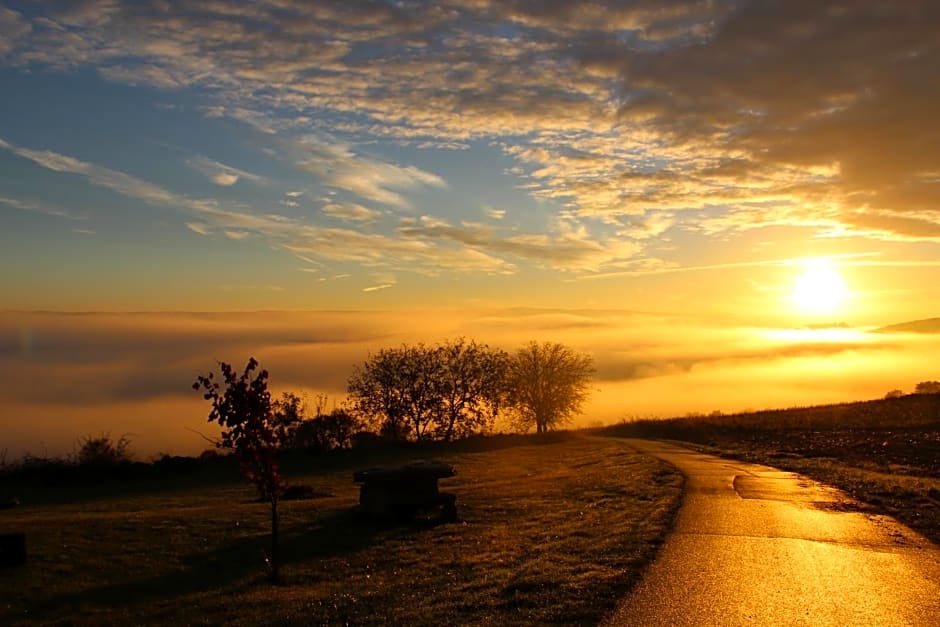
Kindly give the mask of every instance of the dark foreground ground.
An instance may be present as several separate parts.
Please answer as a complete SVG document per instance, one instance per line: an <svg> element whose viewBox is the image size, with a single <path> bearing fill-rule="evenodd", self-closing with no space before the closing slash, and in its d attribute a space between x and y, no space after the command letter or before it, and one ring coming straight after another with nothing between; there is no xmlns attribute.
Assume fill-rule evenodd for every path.
<svg viewBox="0 0 940 627"><path fill-rule="evenodd" d="M665 462L642 455L620 440L561 434L545 438L517 437L486 439L459 445L339 456L331 459L287 459L289 481L310 486L312 498L281 503L282 585L267 583L265 567L269 527L268 510L238 478L238 470L224 459L201 463L176 459L168 468L125 467L126 479L102 476L98 482L70 479L58 472L32 473L17 485L22 504L0 512L0 533L26 532L29 557L26 566L0 571L0 624L177 625L341 625L346 624L459 625L597 624L637 581L671 526L683 489L681 475ZM370 520L356 511L358 494L351 471L377 463L392 463L431 457L455 466L458 476L444 480L440 487L457 495L458 522L442 524L431 514L401 524ZM7 476L0 489L14 487Z"/></svg>
<svg viewBox="0 0 940 627"><path fill-rule="evenodd" d="M936 543L940 543L940 394L907 396L894 399L724 416L707 416L626 423L604 430L605 435L671 439L692 443L704 451L799 472L843 489L862 503L862 507L891 515L925 535Z"/></svg>

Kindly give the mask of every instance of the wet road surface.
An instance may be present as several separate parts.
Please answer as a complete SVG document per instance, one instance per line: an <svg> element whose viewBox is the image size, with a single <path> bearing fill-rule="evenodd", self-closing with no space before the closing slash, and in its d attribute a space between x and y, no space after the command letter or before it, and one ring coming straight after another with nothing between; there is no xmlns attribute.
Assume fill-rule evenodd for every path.
<svg viewBox="0 0 940 627"><path fill-rule="evenodd" d="M890 518L844 510L849 496L791 472L711 456L657 441L629 440L636 449L674 464L686 477L686 493L676 524L642 582L621 604L607 625L680 626L737 625L940 626L940 548Z"/></svg>

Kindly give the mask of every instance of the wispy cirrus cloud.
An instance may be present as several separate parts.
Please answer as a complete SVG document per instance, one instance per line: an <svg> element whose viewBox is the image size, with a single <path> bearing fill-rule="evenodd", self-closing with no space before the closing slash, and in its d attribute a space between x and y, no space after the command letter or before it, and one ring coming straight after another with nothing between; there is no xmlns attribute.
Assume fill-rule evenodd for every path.
<svg viewBox="0 0 940 627"><path fill-rule="evenodd" d="M41 202L29 200L24 200L0 196L0 205L4 205L22 211L33 212L74 221L81 221L87 219L84 215L77 215L69 211Z"/></svg>
<svg viewBox="0 0 940 627"><path fill-rule="evenodd" d="M177 199L176 195L161 187L122 172L49 150L37 150L16 145L0 138L0 149L5 149L44 168L57 172L81 175L94 185L109 189L125 196L159 204L172 203Z"/></svg>
<svg viewBox="0 0 940 627"><path fill-rule="evenodd" d="M319 177L332 187L349 192L376 203L406 209L411 208L411 204L398 190L412 189L423 186L446 187L447 183L441 177L413 166L403 166L379 160L355 153L350 146L340 143L327 141L314 137L305 137L298 141L297 148L300 153L298 167Z"/></svg>
<svg viewBox="0 0 940 627"><path fill-rule="evenodd" d="M505 255L557 268L597 269L608 263L632 256L636 249L631 242L615 239L598 241L581 225L560 219L552 231L545 233L507 233L482 224L468 224L454 225L440 219L427 216L422 216L415 220L403 220L397 231L405 237L419 241L444 241L455 242L474 250L496 255Z"/></svg>
<svg viewBox="0 0 940 627"><path fill-rule="evenodd" d="M183 222L187 229L201 235L209 235L217 231L229 239L240 240L255 234L265 237L274 245L298 255L316 259L341 262L353 261L372 268L380 267L434 274L450 271L474 271L501 274L514 273L516 265L504 257L533 260L563 268L595 266L630 252L629 245L616 241L595 243L583 227L560 220L553 236L537 233L496 232L481 225L470 224L455 226L436 218L405 219L393 233L323 226L278 214L256 212L241 204L184 196L125 173L51 151L35 151L0 140L0 146L47 169L81 175L91 184L107 188L124 196L184 212L199 220ZM326 211L360 225L378 214L356 204L327 203Z"/></svg>

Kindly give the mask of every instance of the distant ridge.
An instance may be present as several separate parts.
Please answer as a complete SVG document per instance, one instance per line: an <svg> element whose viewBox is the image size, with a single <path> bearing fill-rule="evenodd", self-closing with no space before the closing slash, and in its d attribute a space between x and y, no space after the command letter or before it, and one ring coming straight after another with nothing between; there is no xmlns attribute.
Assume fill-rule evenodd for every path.
<svg viewBox="0 0 940 627"><path fill-rule="evenodd" d="M921 320L913 321L887 326L873 330L877 333L910 333L931 334L940 333L940 318L930 318Z"/></svg>

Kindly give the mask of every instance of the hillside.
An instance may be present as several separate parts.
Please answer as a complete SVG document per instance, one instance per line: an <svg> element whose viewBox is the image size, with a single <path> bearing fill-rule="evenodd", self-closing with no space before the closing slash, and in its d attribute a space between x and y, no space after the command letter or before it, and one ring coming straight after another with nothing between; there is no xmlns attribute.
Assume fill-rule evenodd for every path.
<svg viewBox="0 0 940 627"><path fill-rule="evenodd" d="M878 333L909 333L932 334L940 333L940 318L930 318L927 319L912 321L886 326L872 331Z"/></svg>

